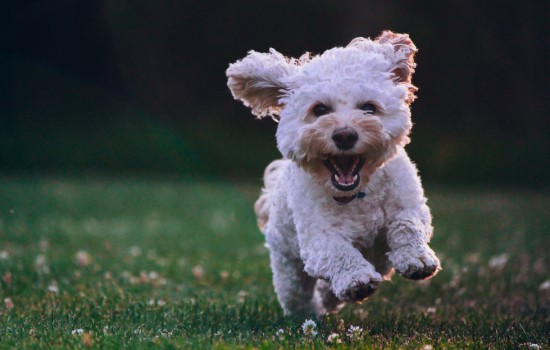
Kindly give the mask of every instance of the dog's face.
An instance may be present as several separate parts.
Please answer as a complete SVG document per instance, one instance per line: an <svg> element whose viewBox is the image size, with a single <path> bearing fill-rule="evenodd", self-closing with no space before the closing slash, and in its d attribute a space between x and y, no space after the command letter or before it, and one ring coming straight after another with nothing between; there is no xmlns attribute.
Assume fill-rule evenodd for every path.
<svg viewBox="0 0 550 350"><path fill-rule="evenodd" d="M279 115L280 119L276 137L279 149L284 156L293 160L312 175L316 181L323 185L339 204L344 204L353 200L374 171L394 156L397 148L406 145L411 125L409 104L413 101L415 88L410 79L415 66L413 59L416 48L407 35L385 32L375 40L359 38L353 40L347 47L332 49L312 58L307 54L298 59L289 59L273 50L265 54L251 52L246 58L231 65L227 71L229 79L228 84L236 98L241 99L258 116Z"/></svg>

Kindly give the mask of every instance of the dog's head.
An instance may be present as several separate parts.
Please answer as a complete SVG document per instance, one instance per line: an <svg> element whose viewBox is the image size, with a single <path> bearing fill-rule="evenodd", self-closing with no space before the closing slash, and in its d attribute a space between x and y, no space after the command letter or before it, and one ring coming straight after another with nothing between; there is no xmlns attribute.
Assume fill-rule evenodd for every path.
<svg viewBox="0 0 550 350"><path fill-rule="evenodd" d="M250 52L245 58L230 65L227 70L228 84L235 98L241 100L252 109L252 113L259 117L279 115L279 125L276 133L278 148L284 156L291 159L308 172L332 194L337 202L346 203L352 201L373 172L394 156L398 148L408 143L408 135L412 126L409 105L414 100L416 88L411 84L411 77L415 67L414 58L416 48L407 34L397 34L387 31L374 40L362 38L356 38L344 48L334 48L312 57L307 53L298 59L287 58L271 48L269 53Z"/></svg>

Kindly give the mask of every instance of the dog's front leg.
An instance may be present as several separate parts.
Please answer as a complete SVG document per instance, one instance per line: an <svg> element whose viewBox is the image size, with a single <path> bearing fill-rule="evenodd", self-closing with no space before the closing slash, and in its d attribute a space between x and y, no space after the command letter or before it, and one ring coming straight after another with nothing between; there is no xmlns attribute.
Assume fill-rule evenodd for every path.
<svg viewBox="0 0 550 350"><path fill-rule="evenodd" d="M300 245L300 251L302 259L305 263L305 270L309 275L329 281L333 292L337 298L343 301L354 302L362 301L374 292L383 278L375 269L349 241L345 239L343 235L328 230L314 234L307 232L299 233Z"/></svg>
<svg viewBox="0 0 550 350"><path fill-rule="evenodd" d="M431 277L440 269L440 262L433 250L427 245L432 235L432 228L430 223L430 218L429 209L425 206L416 210L406 210L401 213L390 223L388 231L388 244L391 250L387 256L398 273L407 278L415 280L424 279Z"/></svg>

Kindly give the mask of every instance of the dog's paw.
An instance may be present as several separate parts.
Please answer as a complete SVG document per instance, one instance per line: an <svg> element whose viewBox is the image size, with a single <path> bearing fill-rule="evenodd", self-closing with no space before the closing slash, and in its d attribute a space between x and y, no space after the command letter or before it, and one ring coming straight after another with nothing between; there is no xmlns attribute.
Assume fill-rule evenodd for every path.
<svg viewBox="0 0 550 350"><path fill-rule="evenodd" d="M376 291L378 286L383 279L381 275L375 272L368 272L364 271L361 273L355 273L351 275L347 275L333 281L332 289L337 298L346 302L360 302L371 296Z"/></svg>
<svg viewBox="0 0 550 350"><path fill-rule="evenodd" d="M393 252L389 253L389 259L392 263L396 271L404 277L413 280L421 280L429 278L435 275L440 269L440 262L431 248L427 246L422 246L420 247L408 247L399 249Z"/></svg>

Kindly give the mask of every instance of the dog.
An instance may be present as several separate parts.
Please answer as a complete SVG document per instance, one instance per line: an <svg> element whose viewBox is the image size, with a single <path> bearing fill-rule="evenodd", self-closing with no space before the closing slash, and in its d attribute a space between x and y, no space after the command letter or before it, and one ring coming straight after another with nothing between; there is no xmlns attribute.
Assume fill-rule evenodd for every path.
<svg viewBox="0 0 550 350"><path fill-rule="evenodd" d="M274 161L266 168L262 193L255 205L259 228L264 232L269 250L275 292L285 315L300 314L314 314L318 316L339 311L348 302L361 302L373 294L381 282L390 278L394 270L405 278L416 280L431 278L440 270L440 261L428 245L433 232L431 215L417 170L404 149L412 127L410 105L414 101L417 88L410 82L416 66L414 59L417 49L408 35L385 31L375 39L356 37L345 47L332 48L319 55L305 54L298 58L288 58L271 48L267 53L250 51L246 57L230 65L226 72L229 87L234 98L242 101L259 118L270 116L278 120L276 140L283 159Z"/></svg>

